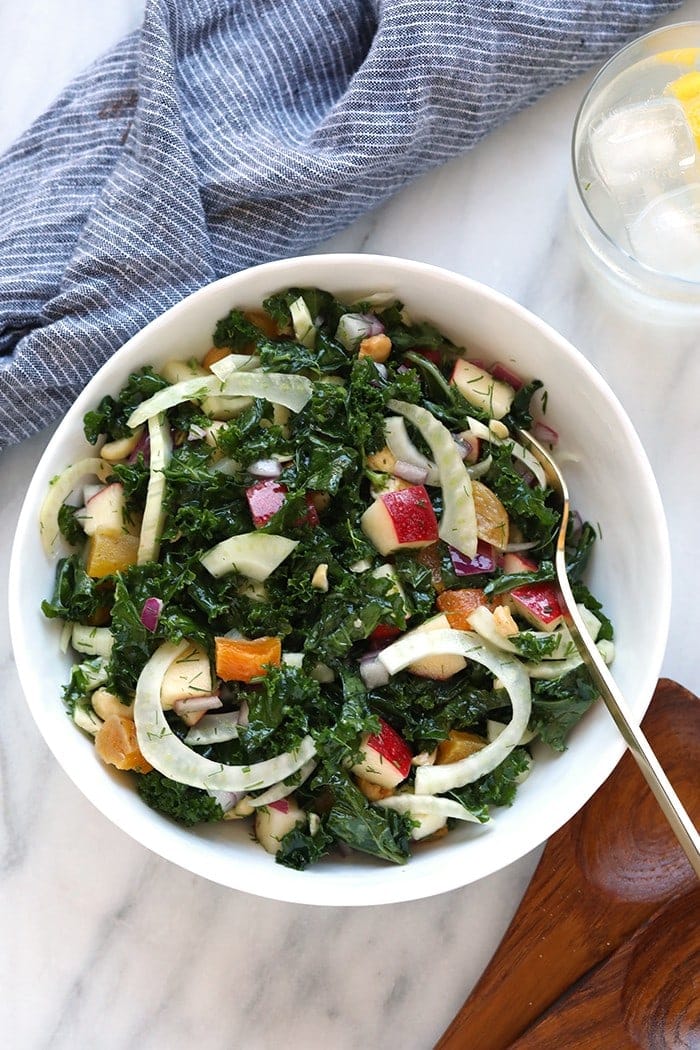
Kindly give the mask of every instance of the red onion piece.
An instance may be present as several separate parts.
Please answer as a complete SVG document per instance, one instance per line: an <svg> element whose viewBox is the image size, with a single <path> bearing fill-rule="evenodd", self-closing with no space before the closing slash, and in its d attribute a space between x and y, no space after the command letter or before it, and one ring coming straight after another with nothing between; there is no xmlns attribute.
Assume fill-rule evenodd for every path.
<svg viewBox="0 0 700 1050"><path fill-rule="evenodd" d="M150 462L150 436L148 430L144 429L140 436L138 441L127 460L130 465L135 462L139 454L143 454L144 462L147 466Z"/></svg>
<svg viewBox="0 0 700 1050"><path fill-rule="evenodd" d="M164 602L159 597L148 597L144 603L140 616L141 623L149 632L155 632L158 625Z"/></svg>
<svg viewBox="0 0 700 1050"><path fill-rule="evenodd" d="M476 554L471 560L455 548L450 546L449 551L455 574L459 576L466 576L494 572L496 567L496 560L493 547L483 541L479 540Z"/></svg>
<svg viewBox="0 0 700 1050"><path fill-rule="evenodd" d="M173 708L178 715L197 713L204 711L214 710L223 706L222 700L216 695L210 695L186 698L174 701Z"/></svg>
<svg viewBox="0 0 700 1050"><path fill-rule="evenodd" d="M531 428L532 435L539 441L552 447L558 443L559 439L559 435L557 431L542 421L539 420L534 422Z"/></svg>
<svg viewBox="0 0 700 1050"><path fill-rule="evenodd" d="M246 794L243 792L235 792L211 790L207 790L207 794L215 800L219 805L224 813L226 813L237 805Z"/></svg>
<svg viewBox="0 0 700 1050"><path fill-rule="evenodd" d="M270 457L269 459L262 459L252 462L247 468L249 473L254 476L264 478L276 478L280 476L282 472L282 467L279 461Z"/></svg>
<svg viewBox="0 0 700 1050"><path fill-rule="evenodd" d="M419 485L423 485L428 477L429 472L427 468L417 466L404 460L397 459L392 469L393 475L412 484Z"/></svg>
<svg viewBox="0 0 700 1050"><path fill-rule="evenodd" d="M523 381L518 374L513 371L507 366L497 361L490 369L491 375L498 380L506 383L518 391L523 385Z"/></svg>
<svg viewBox="0 0 700 1050"><path fill-rule="evenodd" d="M341 316L336 332L335 337L349 352L353 352L359 345L363 339L372 336L382 334L385 329L383 324L374 314L358 314L348 313Z"/></svg>

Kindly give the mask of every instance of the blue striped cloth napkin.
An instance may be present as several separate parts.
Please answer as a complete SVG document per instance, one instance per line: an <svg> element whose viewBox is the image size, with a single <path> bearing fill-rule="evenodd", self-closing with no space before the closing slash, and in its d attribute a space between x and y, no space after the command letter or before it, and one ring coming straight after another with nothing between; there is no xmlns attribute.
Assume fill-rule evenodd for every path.
<svg viewBox="0 0 700 1050"><path fill-rule="evenodd" d="M143 26L79 77L0 161L0 448L19 441L62 415L96 369L138 329L185 295L213 279L264 260L291 255L324 240L421 173L474 145L489 131L550 88L587 69L678 4L669 0L232 0L148 0Z"/></svg>

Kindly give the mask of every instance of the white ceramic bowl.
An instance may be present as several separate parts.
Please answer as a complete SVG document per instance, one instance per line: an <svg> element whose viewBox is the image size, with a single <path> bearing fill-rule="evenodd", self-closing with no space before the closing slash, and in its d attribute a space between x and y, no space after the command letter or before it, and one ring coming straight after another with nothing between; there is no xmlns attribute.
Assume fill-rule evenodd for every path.
<svg viewBox="0 0 700 1050"><path fill-rule="evenodd" d="M320 286L349 299L379 291L391 291L404 301L416 319L430 319L455 342L481 359L508 362L525 377L543 378L549 393L547 420L560 431L559 459L565 467L574 503L584 517L600 524L602 540L596 547L588 583L615 623L617 650L613 673L639 720L649 703L662 662L670 611L670 560L667 533L659 494L644 451L621 405L592 366L561 336L513 301L471 280L427 265L393 258L357 255L324 255L273 262L220 280L195 293L150 324L114 355L84 390L54 435L34 475L22 510L13 549L10 577L12 638L19 675L32 713L51 750L71 779L105 816L143 845L184 868L225 885L274 899L326 905L368 905L422 898L467 884L498 870L531 851L567 821L605 780L623 753L622 741L602 704L591 710L572 734L568 751L560 756L538 746L534 768L512 808L496 810L490 827L468 825L436 843L419 846L407 866L397 867L358 857L325 861L303 873L283 868L249 838L249 829L234 821L190 831L180 827L144 806L130 785L130 778L104 765L95 755L93 745L67 718L61 700L61 687L67 679L70 659L59 652L60 625L43 617L39 603L52 592L54 565L43 553L37 525L39 508L51 478L90 449L82 435L82 416L107 393L117 394L132 369L174 357L205 353L216 321L233 307L254 307L267 295L290 286Z"/></svg>

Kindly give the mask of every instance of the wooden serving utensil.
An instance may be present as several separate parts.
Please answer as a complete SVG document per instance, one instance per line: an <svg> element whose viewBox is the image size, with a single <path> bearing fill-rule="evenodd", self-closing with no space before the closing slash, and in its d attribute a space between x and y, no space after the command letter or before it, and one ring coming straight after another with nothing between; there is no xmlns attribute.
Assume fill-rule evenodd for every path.
<svg viewBox="0 0 700 1050"><path fill-rule="evenodd" d="M504 1050L526 1031L573 983L609 957L662 906L696 887L697 878L646 784L632 756L627 752L607 781L579 813L549 840L521 905L485 973L437 1045L436 1050ZM670 680L660 680L642 726L694 822L700 820L700 699ZM557 1046L576 1045L561 1040Z"/></svg>
<svg viewBox="0 0 700 1050"><path fill-rule="evenodd" d="M512 1045L511 1050L572 1050L576 1047L594 1047L598 1050L637 1050L641 1047L663 1050L690 1050L700 1047L700 996L698 986L700 978L700 887L672 900L649 920L602 965L580 982Z"/></svg>

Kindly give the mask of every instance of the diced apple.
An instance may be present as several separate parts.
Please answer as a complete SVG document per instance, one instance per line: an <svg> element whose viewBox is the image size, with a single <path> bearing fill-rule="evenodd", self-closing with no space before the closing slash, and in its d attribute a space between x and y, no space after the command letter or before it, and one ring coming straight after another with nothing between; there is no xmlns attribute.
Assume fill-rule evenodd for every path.
<svg viewBox="0 0 700 1050"><path fill-rule="evenodd" d="M510 385L493 377L488 371L465 359L459 359L456 363L450 380L469 403L488 413L491 418L501 419L508 413L511 407L515 391Z"/></svg>
<svg viewBox="0 0 700 1050"><path fill-rule="evenodd" d="M214 690L210 660L207 652L202 646L193 643L167 669L161 687L161 703L164 710L170 710L177 700L211 695Z"/></svg>
<svg viewBox="0 0 700 1050"><path fill-rule="evenodd" d="M462 671L466 666L466 661L464 657L458 654L436 654L424 657L410 664L407 669L417 676L440 681L445 680ZM430 631L436 631L450 629L448 616L444 613L433 617L409 633L407 637Z"/></svg>
<svg viewBox="0 0 700 1050"><path fill-rule="evenodd" d="M78 515L78 519L86 535L92 536L98 528L115 531L121 531L127 523L124 489L120 482L115 482L101 488L89 498L84 509Z"/></svg>
<svg viewBox="0 0 700 1050"><path fill-rule="evenodd" d="M290 796L278 801L256 809L255 820L255 834L258 841L268 853L275 854L279 849L282 838L297 825L305 823L307 818L306 814Z"/></svg>
<svg viewBox="0 0 700 1050"><path fill-rule="evenodd" d="M364 735L360 747L362 759L352 767L352 772L365 780L388 789L393 789L407 777L411 768L412 753L403 738L384 720L380 719L381 727L379 733Z"/></svg>
<svg viewBox="0 0 700 1050"><path fill-rule="evenodd" d="M554 583L547 581L520 586L509 592L516 613L521 615L537 629L549 632L553 631L562 621L564 612L560 602L559 593Z"/></svg>
<svg viewBox="0 0 700 1050"><path fill-rule="evenodd" d="M288 491L286 487L274 479L265 479L257 482L246 489L246 497L255 528L260 528L266 524L283 505Z"/></svg>
<svg viewBox="0 0 700 1050"><path fill-rule="evenodd" d="M383 556L400 549L418 549L438 541L438 523L427 491L423 485L408 487L395 492L383 493L364 513L361 520L361 529Z"/></svg>
<svg viewBox="0 0 700 1050"><path fill-rule="evenodd" d="M265 479L257 482L246 489L246 497L255 527L262 528L284 504L288 491L286 486L273 479ZM295 525L307 524L313 527L319 524L319 517L312 494L307 494L305 498L307 509L305 514Z"/></svg>
<svg viewBox="0 0 700 1050"><path fill-rule="evenodd" d="M504 555L502 565L504 574L510 575L533 572L537 571L538 567L537 563L523 555L515 552L509 552Z"/></svg>

